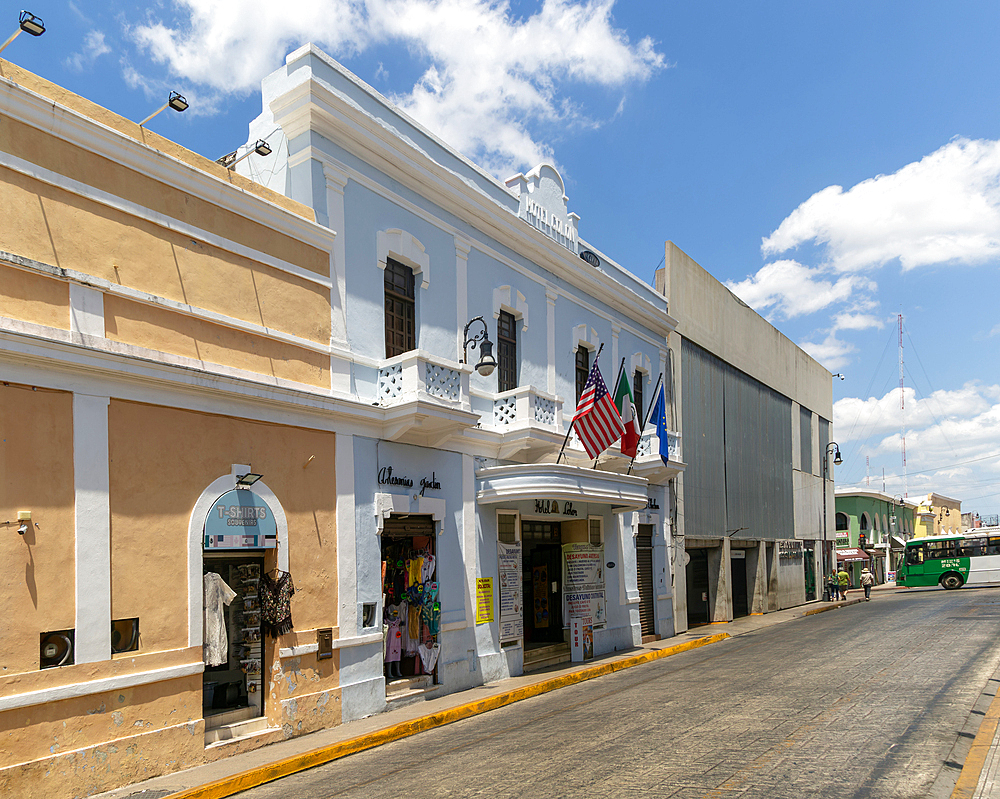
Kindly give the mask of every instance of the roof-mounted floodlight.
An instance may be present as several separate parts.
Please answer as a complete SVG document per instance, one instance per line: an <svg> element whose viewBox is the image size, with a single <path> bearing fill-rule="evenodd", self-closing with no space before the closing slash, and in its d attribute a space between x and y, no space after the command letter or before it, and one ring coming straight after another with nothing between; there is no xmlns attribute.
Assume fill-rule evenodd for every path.
<svg viewBox="0 0 1000 799"><path fill-rule="evenodd" d="M0 53L23 31L35 37L42 35L45 31L45 27L42 19L27 11L22 11L19 16L19 27L0 47Z"/></svg>
<svg viewBox="0 0 1000 799"><path fill-rule="evenodd" d="M174 91L170 91L167 102L139 123L140 128L148 122L154 117L168 107L178 112L183 112L190 106L185 97Z"/></svg>
<svg viewBox="0 0 1000 799"><path fill-rule="evenodd" d="M241 156L232 160L226 165L228 169L233 170L238 163L254 153L263 156L267 156L271 154L272 150L269 144L264 140L258 139L253 148L249 150ZM222 163L223 159L228 159L228 155L218 160Z"/></svg>

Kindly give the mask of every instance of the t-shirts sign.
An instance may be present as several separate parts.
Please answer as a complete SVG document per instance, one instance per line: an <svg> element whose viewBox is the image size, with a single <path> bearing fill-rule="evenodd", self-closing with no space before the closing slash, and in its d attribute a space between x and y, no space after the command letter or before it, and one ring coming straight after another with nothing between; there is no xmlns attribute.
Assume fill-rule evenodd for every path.
<svg viewBox="0 0 1000 799"><path fill-rule="evenodd" d="M245 549L277 548L277 528L274 514L264 500L251 489L233 489L220 496L213 504L206 517L204 528L204 549Z"/></svg>

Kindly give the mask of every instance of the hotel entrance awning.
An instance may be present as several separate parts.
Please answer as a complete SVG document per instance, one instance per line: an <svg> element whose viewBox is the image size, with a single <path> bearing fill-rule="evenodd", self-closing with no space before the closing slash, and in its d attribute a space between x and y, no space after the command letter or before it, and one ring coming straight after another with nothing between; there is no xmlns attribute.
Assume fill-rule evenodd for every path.
<svg viewBox="0 0 1000 799"><path fill-rule="evenodd" d="M520 464L516 465L492 467L480 470L476 474L478 484L477 499L480 504L496 504L541 498L610 505L615 512L637 511L648 507L648 481L643 478L567 465L547 464Z"/></svg>

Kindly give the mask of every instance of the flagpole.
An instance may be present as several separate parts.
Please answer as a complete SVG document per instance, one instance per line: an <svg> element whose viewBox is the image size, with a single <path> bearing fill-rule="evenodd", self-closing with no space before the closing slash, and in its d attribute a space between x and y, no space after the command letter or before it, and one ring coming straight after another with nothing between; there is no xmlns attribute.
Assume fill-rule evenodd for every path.
<svg viewBox="0 0 1000 799"><path fill-rule="evenodd" d="M559 453L556 464L560 463L563 452L567 444L573 429L576 419L576 415L574 410L574 417L568 430ZM599 346L597 353L594 360L594 365L596 365L604 346L603 341Z"/></svg>
<svg viewBox="0 0 1000 799"><path fill-rule="evenodd" d="M658 391L663 377L662 371L659 375L657 383L651 396L650 404L649 405L640 430L640 438L648 422L649 416L656 401ZM628 468L626 475L631 474L632 468L637 454L633 456Z"/></svg>
<svg viewBox="0 0 1000 799"><path fill-rule="evenodd" d="M612 392L612 397L616 397L619 387L624 368L626 358L624 356L621 361L619 372Z"/></svg>

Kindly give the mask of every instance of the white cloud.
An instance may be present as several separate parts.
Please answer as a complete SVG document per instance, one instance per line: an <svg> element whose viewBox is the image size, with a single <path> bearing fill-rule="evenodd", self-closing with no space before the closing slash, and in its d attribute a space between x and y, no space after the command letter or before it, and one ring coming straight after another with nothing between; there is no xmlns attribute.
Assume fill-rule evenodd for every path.
<svg viewBox="0 0 1000 799"><path fill-rule="evenodd" d="M1000 496L995 496L1000 478L1000 385L985 386L971 381L955 391L938 391L926 398L917 399L911 387L905 390L905 407L907 472L905 483L910 496L934 491L958 498L983 498L962 509L995 508L1000 502ZM895 388L880 398L844 398L834 404L834 429L845 458L845 465L837 475L838 484L863 485L866 455L875 466L872 476L872 485L881 489L882 465L886 465L886 489L891 493L901 493L904 484L900 430L904 412L900 410L899 389Z"/></svg>
<svg viewBox="0 0 1000 799"><path fill-rule="evenodd" d="M858 349L853 345L837 338L835 330L829 332L825 339L819 342L802 341L798 344L801 348L831 372L835 372L845 369L851 360L850 356Z"/></svg>
<svg viewBox="0 0 1000 799"><path fill-rule="evenodd" d="M808 242L824 246L828 265L839 272L870 269L899 258L903 270L934 264L956 263L975 264L1000 256L1000 141L956 138L936 151L890 175L881 175L864 181L845 191L841 186L830 186L813 195L796 209L761 244L765 256L779 255Z"/></svg>
<svg viewBox="0 0 1000 799"><path fill-rule="evenodd" d="M261 78L276 68L289 50L311 40L341 59L382 46L406 47L424 71L417 83L392 96L395 103L449 143L500 175L551 158L551 152L534 131L541 126L582 126L595 124L561 88L567 84L618 89L647 78L666 63L648 37L632 43L624 32L614 27L611 17L614 0L544 0L535 14L516 18L505 0L290 0L280 4L253 0L172 0L185 24L174 26L155 20L132 27L133 38L158 62L166 64L173 75L221 93L256 92Z"/></svg>
<svg viewBox="0 0 1000 799"><path fill-rule="evenodd" d="M84 67L92 63L101 56L111 52L111 48L106 42L104 32L92 30L85 35L82 49L78 52L73 53L64 60L64 64L69 68L78 72L82 71Z"/></svg>
<svg viewBox="0 0 1000 799"><path fill-rule="evenodd" d="M840 276L833 280L824 280L822 269L805 266L794 260L780 260L765 265L754 275L738 283L726 282L727 287L749 305L760 313L770 312L774 315L789 318L817 312L839 302L843 302L861 290L874 290L874 285L868 280L855 275Z"/></svg>

